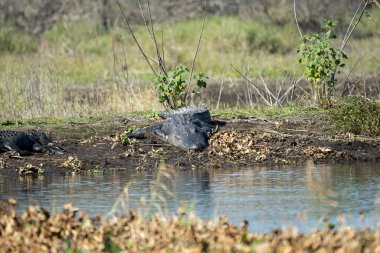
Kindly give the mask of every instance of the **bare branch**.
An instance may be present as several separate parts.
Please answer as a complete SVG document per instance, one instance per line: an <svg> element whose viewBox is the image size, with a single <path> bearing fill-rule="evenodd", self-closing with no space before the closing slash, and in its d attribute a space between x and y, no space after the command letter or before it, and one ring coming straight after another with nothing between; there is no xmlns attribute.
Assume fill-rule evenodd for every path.
<svg viewBox="0 0 380 253"><path fill-rule="evenodd" d="M144 23L144 24L147 29L149 35L156 50L157 61L150 58L149 59L155 62L158 66L159 70L165 74L166 76L166 71L162 71L166 69L161 67L162 64L159 62L162 62L158 49L157 43L155 39L153 27L152 23L152 19L150 13L150 6L148 0L147 2L149 14L149 21L151 26L151 30L147 23L143 7L142 6L140 0L138 0L138 3L141 13Z"/></svg>
<svg viewBox="0 0 380 253"><path fill-rule="evenodd" d="M300 37L303 38L303 36L300 28L299 25L297 17L296 8L296 1L294 0L294 4L293 6L294 10L294 14L295 20L298 30Z"/></svg>
<svg viewBox="0 0 380 253"><path fill-rule="evenodd" d="M295 87L303 78L304 77L300 77L297 81L293 83L293 85L289 87L286 91L279 99L279 100L280 105L285 98L286 98L290 91L292 91Z"/></svg>
<svg viewBox="0 0 380 253"><path fill-rule="evenodd" d="M150 5L149 0L146 0L148 7L149 20L151 28L152 38L153 36L153 41L155 48L157 57L159 70L167 76L166 68L159 51L159 49L156 38L154 30L154 28L151 13Z"/></svg>
<svg viewBox="0 0 380 253"><path fill-rule="evenodd" d="M277 100L276 98L268 88L268 86L263 78L261 74L261 72L259 72L259 76L262 82L265 89L265 92L266 94L269 98L271 105L273 105L272 101L272 97L275 101L277 105Z"/></svg>
<svg viewBox="0 0 380 253"><path fill-rule="evenodd" d="M127 84L130 89L131 87L129 80L129 70L127 60L125 47L123 39L121 39L121 44L122 44L124 60L124 65L123 70L126 70L121 72L123 73L123 74ZM120 38L122 38L121 32L119 30L119 34Z"/></svg>
<svg viewBox="0 0 380 253"><path fill-rule="evenodd" d="M347 26L347 30L342 41L342 44L341 49L342 49L344 41L345 41L347 36L349 33L351 27L357 14L361 7L362 3L361 1L353 16L348 27Z"/></svg>
<svg viewBox="0 0 380 253"><path fill-rule="evenodd" d="M142 48L135 35L125 15L124 11L123 11L120 3L119 0L116 0L117 3L123 18L128 29L132 36L140 51L144 57L146 61L151 69L154 75L157 76L156 72L153 67L149 60L150 59L146 54Z"/></svg>
<svg viewBox="0 0 380 253"><path fill-rule="evenodd" d="M359 23L364 13L366 8L370 2L371 1L366 0L362 0L359 5L349 25L345 35L340 49L343 51L345 47L353 32ZM334 80L338 66L336 66L330 77L330 80ZM358 18L354 24L353 23L353 22L359 11L362 5L362 1L364 5L362 8Z"/></svg>
<svg viewBox="0 0 380 253"><path fill-rule="evenodd" d="M352 33L355 29L359 23L362 17L369 2L367 1L363 1L364 5L358 18L354 25L352 25L353 21L357 15L358 12L362 4L362 2L361 1L351 21L346 33L342 42L341 49L342 50L344 49L348 41L352 34ZM351 27L351 31L350 29Z"/></svg>
<svg viewBox="0 0 380 253"><path fill-rule="evenodd" d="M192 77L196 59L199 49L205 25L206 17L207 11L206 13L207 7L207 0L205 0L204 3L203 18L201 30L200 35L198 40L196 49L195 54L193 59L191 68L188 82L186 90L184 95L184 99L185 103L187 103L188 93L190 89L191 85Z"/></svg>
<svg viewBox="0 0 380 253"><path fill-rule="evenodd" d="M242 74L235 66L231 64L232 68L243 78L251 84L256 91L264 101L267 105L272 107L272 103L266 99L264 95L262 94L266 92L262 90L255 85L252 81L253 80L251 80Z"/></svg>
<svg viewBox="0 0 380 253"><path fill-rule="evenodd" d="M161 49L163 62L165 63L165 58L164 43L164 31L162 25L161 26Z"/></svg>

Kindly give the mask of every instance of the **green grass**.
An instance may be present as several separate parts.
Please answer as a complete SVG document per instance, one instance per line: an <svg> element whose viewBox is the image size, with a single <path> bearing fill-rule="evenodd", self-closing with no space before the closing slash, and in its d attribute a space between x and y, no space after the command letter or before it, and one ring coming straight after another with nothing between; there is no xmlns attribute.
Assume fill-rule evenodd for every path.
<svg viewBox="0 0 380 253"><path fill-rule="evenodd" d="M1 28L0 33L0 52L6 53L4 58L11 57L15 53L28 54L20 64L33 62L36 52L53 62L72 82L84 84L112 78L115 71L121 71L125 55L130 73L140 77L148 77L149 69L138 50L127 30L122 28L114 28L107 32L99 31L99 26L89 21L80 21L71 23L63 22L57 24L45 32L39 40L25 34L10 32L9 28ZM219 78L224 75L231 76L239 76L231 67L231 63L245 72L248 66L254 76L259 70L268 77L284 76L287 71L299 76L302 72L298 65L295 51L299 41L298 33L292 19L281 25L269 24L253 20L245 20L235 17L208 16L196 66L197 70L207 72L213 78ZM156 35L161 42L161 26L164 31L164 41L165 58L169 66L184 64L190 67L202 23L201 18L173 23L156 24ZM357 34L364 38L350 41L347 54L352 58L348 63L350 67L365 51L372 55L362 66L365 72L376 71L378 65L373 58L380 53L380 43L377 36L380 32L378 22L374 22L364 18L362 23L358 26ZM140 43L150 56L154 57L154 48L145 28L141 26L134 26L133 28ZM379 12L374 12L374 18L380 17ZM114 53L116 57L116 70L114 66Z"/></svg>
<svg viewBox="0 0 380 253"><path fill-rule="evenodd" d="M2 109L0 117L9 119L43 117L66 117L72 115L88 115L109 114L160 109L151 86L152 74L129 33L124 28L115 27L108 31L100 31L98 25L90 21L81 20L73 22L62 22L55 25L37 38L8 27L0 27L0 105ZM206 72L210 79L218 80L239 77L238 73L231 67L231 63L244 74L248 74L254 78L261 72L264 78L284 78L287 74L297 77L303 74L297 60L296 47L300 41L292 18L280 24L271 24L255 20L244 20L237 17L208 16L200 49L194 71ZM202 22L201 18L172 23L155 24L157 40L161 43L161 26L164 31L164 51L168 69L180 64L190 66L193 58ZM346 75L358 60L359 63L354 71L364 75L377 72L380 65L380 42L378 38L380 25L365 18L358 28L358 34L362 37L350 41L347 48L347 53L350 59L343 71ZM154 49L145 27L134 25L133 29L137 38L149 56L154 57ZM132 90L125 90L127 69ZM83 93L72 93L78 88L88 89ZM375 12L374 18L380 17L379 12Z"/></svg>
<svg viewBox="0 0 380 253"><path fill-rule="evenodd" d="M323 112L323 110L315 107L311 107L289 106L284 107L277 107L271 108L263 107L259 107L251 109L232 109L216 110L212 110L212 115L218 115L222 118L228 119L232 118L241 117L256 116L274 118L290 116L307 115L311 115L317 113Z"/></svg>
<svg viewBox="0 0 380 253"><path fill-rule="evenodd" d="M334 124L335 128L341 132L346 133L359 134L376 135L380 133L380 103L368 100L362 97L347 97L340 100L330 111Z"/></svg>
<svg viewBox="0 0 380 253"><path fill-rule="evenodd" d="M20 32L10 26L2 26L0 29L0 53L9 53L17 55L25 54L29 54L36 53L38 48L38 39L31 36L25 33Z"/></svg>

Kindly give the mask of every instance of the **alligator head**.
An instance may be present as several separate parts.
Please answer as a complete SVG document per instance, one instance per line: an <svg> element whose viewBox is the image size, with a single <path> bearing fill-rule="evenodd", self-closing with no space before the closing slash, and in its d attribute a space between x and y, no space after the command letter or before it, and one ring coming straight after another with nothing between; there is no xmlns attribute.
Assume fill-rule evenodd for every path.
<svg viewBox="0 0 380 253"><path fill-rule="evenodd" d="M36 131L38 132L33 132L29 133L30 136L34 138L35 141L32 148L34 152L42 152L45 148L51 141L49 137L45 133L41 131Z"/></svg>

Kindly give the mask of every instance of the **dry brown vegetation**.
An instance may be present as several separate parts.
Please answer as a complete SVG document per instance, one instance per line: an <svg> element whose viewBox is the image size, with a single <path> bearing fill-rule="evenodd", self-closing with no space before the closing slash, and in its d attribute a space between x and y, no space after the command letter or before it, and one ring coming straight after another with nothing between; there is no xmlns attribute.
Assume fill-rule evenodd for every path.
<svg viewBox="0 0 380 253"><path fill-rule="evenodd" d="M149 219L143 219L131 211L129 216L117 217L103 221L101 217L91 218L84 213L80 213L70 204L66 204L62 212L54 214L43 208L29 207L23 215L18 215L12 207L17 204L15 200L10 200L8 206L0 206L0 247L2 252L348 252L380 252L380 230L370 231L372 230L356 231L345 227L334 229L330 226L324 230L311 232L307 234L300 233L295 229L283 231L277 230L269 233L259 234L248 231L246 221L239 227L229 223L224 216L213 221L205 221L184 212L181 209L169 219L161 216L155 216Z"/></svg>

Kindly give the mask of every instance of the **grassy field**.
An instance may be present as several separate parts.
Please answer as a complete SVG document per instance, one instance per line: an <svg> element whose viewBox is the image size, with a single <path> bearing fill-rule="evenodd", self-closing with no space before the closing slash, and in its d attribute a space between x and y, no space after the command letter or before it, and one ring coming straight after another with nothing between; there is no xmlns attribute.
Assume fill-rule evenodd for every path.
<svg viewBox="0 0 380 253"><path fill-rule="evenodd" d="M65 117L79 115L117 114L133 111L162 109L155 99L155 93L150 86L152 74L126 29L115 27L108 31L102 31L97 24L84 20L75 22L60 22L37 38L17 31L10 27L0 27L0 105L3 109L0 113L0 118ZM299 77L303 74L297 61L296 48L300 41L296 27L292 20L282 25L277 25L231 17L209 16L207 21L195 70L207 72L208 76L217 83L226 80L233 80L239 76L231 64L254 79L260 74L267 79L280 78L287 76ZM165 58L168 66L184 64L190 67L203 20L196 19L181 22L156 24L156 32L160 41L163 34L163 46ZM379 31L380 24L364 18L355 32L356 38L349 43L346 51L350 58L341 76L347 75L355 65L353 72L363 75L378 75L380 48ZM137 37L149 56L154 56L154 49L145 28L141 26L134 26ZM225 89L235 89L237 85L234 81L230 81ZM374 12L374 18L380 17L380 12Z"/></svg>

